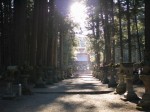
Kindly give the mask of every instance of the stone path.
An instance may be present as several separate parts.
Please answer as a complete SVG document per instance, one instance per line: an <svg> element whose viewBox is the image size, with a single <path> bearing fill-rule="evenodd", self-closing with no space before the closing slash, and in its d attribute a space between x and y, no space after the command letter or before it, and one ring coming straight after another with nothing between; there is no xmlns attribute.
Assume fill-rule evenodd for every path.
<svg viewBox="0 0 150 112"><path fill-rule="evenodd" d="M24 96L19 97L13 100L0 100L0 112L137 112L140 111L136 109L136 104L135 102L123 101L119 98L123 97L117 94L114 94L114 88L108 88L107 85L102 84L99 80L93 78L91 74L79 74L81 75L77 75L70 79L64 80L63 81L47 87L48 88L34 89L36 88L33 89L34 95ZM144 91L144 87L135 87L135 89L136 93L140 96L142 95Z"/></svg>

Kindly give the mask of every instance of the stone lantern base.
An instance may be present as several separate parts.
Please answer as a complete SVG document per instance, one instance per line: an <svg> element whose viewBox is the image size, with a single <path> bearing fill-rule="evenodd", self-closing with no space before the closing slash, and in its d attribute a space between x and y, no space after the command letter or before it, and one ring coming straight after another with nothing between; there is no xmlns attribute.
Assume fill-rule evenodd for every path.
<svg viewBox="0 0 150 112"><path fill-rule="evenodd" d="M126 85L126 91L124 95L125 100L138 100L139 98L136 94L133 89L133 76L131 76L125 75Z"/></svg>
<svg viewBox="0 0 150 112"><path fill-rule="evenodd" d="M35 88L46 88L46 85L42 78L43 77L39 77L39 78L35 85Z"/></svg>
<svg viewBox="0 0 150 112"><path fill-rule="evenodd" d="M47 77L48 75L46 82L46 84L50 85L54 83L53 80L53 69L50 67L49 66L47 73Z"/></svg>
<svg viewBox="0 0 150 112"><path fill-rule="evenodd" d="M124 83L120 83L117 85L116 92L116 93L121 94L125 93L126 89L126 84Z"/></svg>
<svg viewBox="0 0 150 112"><path fill-rule="evenodd" d="M108 87L116 87L117 85L116 81L115 81L114 77L111 77L110 81L109 79Z"/></svg>
<svg viewBox="0 0 150 112"><path fill-rule="evenodd" d="M118 72L119 82L116 88L116 93L121 94L125 93L126 89L126 83L125 85L123 74L119 73Z"/></svg>
<svg viewBox="0 0 150 112"><path fill-rule="evenodd" d="M114 68L111 73L109 74L111 74L110 79L108 85L108 87L116 87L117 85L116 81L114 75L115 77L116 72Z"/></svg>
<svg viewBox="0 0 150 112"><path fill-rule="evenodd" d="M141 75L140 78L143 82L145 86L145 91L144 95L143 95L141 100L139 101L138 106L145 108L146 108L150 109L150 75Z"/></svg>
<svg viewBox="0 0 150 112"><path fill-rule="evenodd" d="M32 95L33 93L31 89L28 84L28 82L29 74L22 74L21 77L23 79L22 88L22 94L25 95Z"/></svg>
<svg viewBox="0 0 150 112"><path fill-rule="evenodd" d="M2 99L6 100L10 100L16 98L16 95L14 94L12 88L13 90L12 86L12 82L8 82L7 84L7 88L6 92L2 97Z"/></svg>

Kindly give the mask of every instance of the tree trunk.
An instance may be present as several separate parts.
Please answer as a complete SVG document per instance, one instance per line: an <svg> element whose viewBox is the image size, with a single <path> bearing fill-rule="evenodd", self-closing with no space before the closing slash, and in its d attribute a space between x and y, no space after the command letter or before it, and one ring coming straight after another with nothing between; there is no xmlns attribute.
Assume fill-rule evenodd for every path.
<svg viewBox="0 0 150 112"><path fill-rule="evenodd" d="M100 66L100 50L99 46L100 42L100 32L99 29L100 31L99 25L100 23L98 22L100 22L99 18L100 20L99 15L99 10L96 15L96 61L98 69Z"/></svg>
<svg viewBox="0 0 150 112"><path fill-rule="evenodd" d="M40 5L39 0L34 0L34 4L33 17L33 26L32 37L30 41L30 62L32 66L35 66L36 65L36 61L37 49L37 42L38 28L39 15L38 11L39 13L39 7Z"/></svg>
<svg viewBox="0 0 150 112"><path fill-rule="evenodd" d="M120 63L124 62L123 61L123 47L122 34L122 24L121 17L122 19L121 9L121 5L120 0L118 0L119 14L119 32L120 46Z"/></svg>
<svg viewBox="0 0 150 112"><path fill-rule="evenodd" d="M4 11L3 7L2 0L0 3L0 34L1 32L0 39L0 66L2 67L4 63L3 61L4 59L3 60L4 55L3 57L4 51L4 19L3 14L4 16L4 12L3 9Z"/></svg>
<svg viewBox="0 0 150 112"><path fill-rule="evenodd" d="M53 67L54 67L53 64L53 58L54 52L53 54L54 47L53 49L54 43L54 9L55 11L54 6L54 0L50 0L49 3L49 10L50 8L49 17L49 33L48 37L49 35L48 39L48 43L47 56L47 65Z"/></svg>
<svg viewBox="0 0 150 112"><path fill-rule="evenodd" d="M144 58L145 64L146 64L150 65L150 42L149 44L150 40L150 20L149 22L150 18L150 1L149 0L145 0L145 51Z"/></svg>
<svg viewBox="0 0 150 112"><path fill-rule="evenodd" d="M63 32L60 32L60 69L63 69L63 36L64 36Z"/></svg>
<svg viewBox="0 0 150 112"><path fill-rule="evenodd" d="M39 0L40 2L39 13L38 11L39 15L38 28L37 43L37 51L36 64L39 65L43 65L44 67L45 63L45 54L46 56L45 52L46 38L47 38L46 35L46 22L45 18L46 18L45 14L49 12L47 12L48 9L45 10L47 2L47 0L41 0L43 1Z"/></svg>
<svg viewBox="0 0 150 112"><path fill-rule="evenodd" d="M53 64L54 68L57 68L58 67L57 63L58 59L58 54L57 50L58 44L58 38L56 32L55 34L54 42L53 46L54 44L53 49Z"/></svg>
<svg viewBox="0 0 150 112"><path fill-rule="evenodd" d="M129 7L130 3L129 0L126 0L127 4L127 24L128 38L128 62L132 62L132 51L131 38L130 25L130 5Z"/></svg>
<svg viewBox="0 0 150 112"><path fill-rule="evenodd" d="M106 1L104 1L104 12L105 16L104 25L104 31L105 45L105 54L106 58L105 63L106 65L110 63L111 61L111 49L110 36L110 31L109 27L108 23L109 25L108 20L108 2Z"/></svg>
<svg viewBox="0 0 150 112"><path fill-rule="evenodd" d="M96 38L95 29L94 18L92 13L92 33L95 40ZM97 54L97 49L94 49L95 55L96 64L98 65L98 64L97 61L98 63ZM94 44L95 44L95 43L94 42Z"/></svg>
<svg viewBox="0 0 150 112"><path fill-rule="evenodd" d="M136 14L134 18L135 18L136 31L137 41L138 49L138 53L139 57L138 55L139 58L140 63L141 61L141 46L139 34L138 25L137 21L137 17Z"/></svg>
<svg viewBox="0 0 150 112"><path fill-rule="evenodd" d="M114 4L113 0L111 0L111 14L112 22L111 29L111 33L112 41L111 39L112 43L112 63L115 63L115 43L114 36L115 34L114 29L115 31L114 26Z"/></svg>
<svg viewBox="0 0 150 112"><path fill-rule="evenodd" d="M26 62L25 57L26 59L25 51L26 53L26 43L25 30L26 14L26 0L21 0L23 1L18 0L14 0L14 21L15 27L14 25L15 29L14 27L15 31L14 29L15 33L14 35L15 37L15 46L16 44L15 49L16 47L15 52L15 64L20 65L24 64Z"/></svg>

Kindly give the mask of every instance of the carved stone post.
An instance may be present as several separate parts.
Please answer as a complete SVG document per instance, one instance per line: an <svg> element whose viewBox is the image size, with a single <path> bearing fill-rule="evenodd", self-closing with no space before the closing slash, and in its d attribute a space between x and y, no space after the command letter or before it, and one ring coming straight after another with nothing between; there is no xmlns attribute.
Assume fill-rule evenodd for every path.
<svg viewBox="0 0 150 112"><path fill-rule="evenodd" d="M95 76L96 78L96 66L94 66L93 69L93 74L92 72L94 78Z"/></svg>
<svg viewBox="0 0 150 112"><path fill-rule="evenodd" d="M143 95L141 100L139 102L138 106L142 106L141 107L150 109L150 66L144 66L143 68L143 72L141 76L140 74L140 78L143 82L145 86L145 91L144 95Z"/></svg>
<svg viewBox="0 0 150 112"><path fill-rule="evenodd" d="M101 73L100 68L97 72L97 76L99 77L97 77L100 81L101 79Z"/></svg>
<svg viewBox="0 0 150 112"><path fill-rule="evenodd" d="M47 67L47 77L46 84L53 84L53 68L51 67Z"/></svg>
<svg viewBox="0 0 150 112"><path fill-rule="evenodd" d="M123 69L122 65L120 65L120 66L117 73L119 80L119 82L116 88L116 93L121 94L125 93L126 89L126 85L124 81L124 77L123 74L124 76Z"/></svg>
<svg viewBox="0 0 150 112"><path fill-rule="evenodd" d="M110 70L110 79L108 85L108 87L115 87L117 85L116 82L114 75L115 76L116 75L116 71L115 67L111 67Z"/></svg>
<svg viewBox="0 0 150 112"><path fill-rule="evenodd" d="M28 80L29 76L28 74L22 74L21 78L23 79L22 86L22 94L25 95L31 95L32 93L31 89L28 84Z"/></svg>
<svg viewBox="0 0 150 112"><path fill-rule="evenodd" d="M32 93L31 88L30 88L28 83L28 79L30 75L31 70L33 70L33 67L30 66L26 64L22 65L24 66L20 66L20 74L21 72L20 76L22 81L22 94L25 95L31 95Z"/></svg>
<svg viewBox="0 0 150 112"><path fill-rule="evenodd" d="M71 66L69 69L68 67L68 78L72 78L71 77L73 73L73 70Z"/></svg>
<svg viewBox="0 0 150 112"><path fill-rule="evenodd" d="M96 72L95 77L98 78L98 69L96 69Z"/></svg>
<svg viewBox="0 0 150 112"><path fill-rule="evenodd" d="M35 88L45 88L46 86L46 84L43 80L44 72L42 67L38 67L36 70L37 76L37 81L35 85Z"/></svg>
<svg viewBox="0 0 150 112"><path fill-rule="evenodd" d="M13 87L14 75L17 70L18 72L18 67L16 66L8 66L7 69L7 75L6 73L7 76L6 77L7 85L5 94L1 97L4 99L12 99L16 97L15 93L13 91Z"/></svg>
<svg viewBox="0 0 150 112"><path fill-rule="evenodd" d="M104 84L108 84L109 83L108 76L108 66L104 66L103 71L103 78L102 83Z"/></svg>
<svg viewBox="0 0 150 112"><path fill-rule="evenodd" d="M63 70L61 69L59 69L59 79L60 81L63 80Z"/></svg>
<svg viewBox="0 0 150 112"><path fill-rule="evenodd" d="M57 69L56 73L58 77L58 81L61 81L62 79L62 73L60 69Z"/></svg>
<svg viewBox="0 0 150 112"><path fill-rule="evenodd" d="M103 68L101 67L100 66L99 73L99 80L102 81L103 75L103 70L102 72Z"/></svg>
<svg viewBox="0 0 150 112"><path fill-rule="evenodd" d="M56 72L58 72L57 68L54 68L53 73L53 82L56 83L59 81L58 78L58 73Z"/></svg>
<svg viewBox="0 0 150 112"><path fill-rule="evenodd" d="M134 93L133 86L133 63L122 63L123 69L125 75L124 75L126 83L126 93L125 91L124 96L125 100L135 100L139 99L135 92Z"/></svg>
<svg viewBox="0 0 150 112"><path fill-rule="evenodd" d="M93 70L92 73L93 77L95 77L95 70Z"/></svg>

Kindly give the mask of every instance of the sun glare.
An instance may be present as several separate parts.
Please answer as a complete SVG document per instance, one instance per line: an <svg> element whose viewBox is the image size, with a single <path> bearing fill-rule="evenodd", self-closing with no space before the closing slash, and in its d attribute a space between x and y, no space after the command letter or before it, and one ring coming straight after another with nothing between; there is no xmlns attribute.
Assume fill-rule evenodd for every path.
<svg viewBox="0 0 150 112"><path fill-rule="evenodd" d="M87 16L86 9L87 11L86 6L84 3L85 2L75 2L71 5L70 10L70 16L73 21L74 22L78 24L78 25L75 29L74 27L75 32L78 32L83 34L86 33L86 28L85 23L88 21L86 20Z"/></svg>
<svg viewBox="0 0 150 112"><path fill-rule="evenodd" d="M86 8L84 4L80 2L74 2L76 3L72 4L70 11L70 14L73 19L73 21L74 21L80 24L86 19L86 11L85 13L86 9Z"/></svg>

